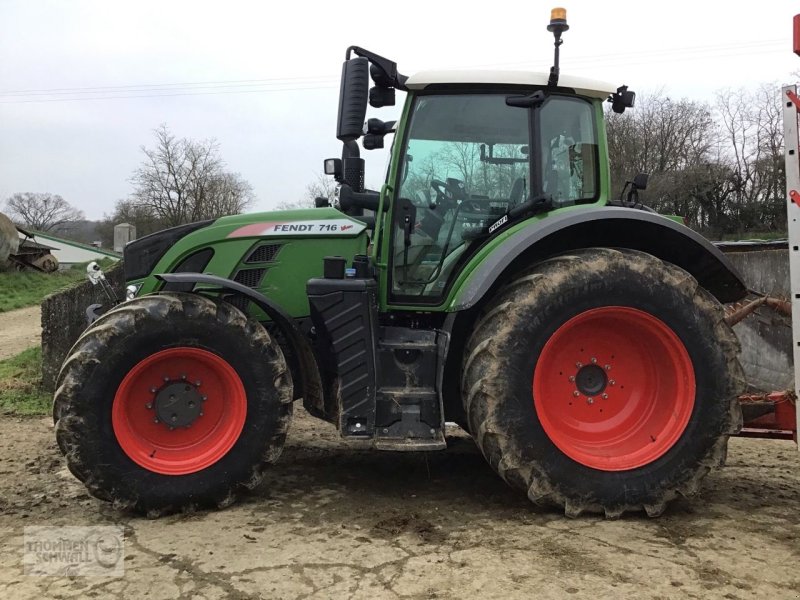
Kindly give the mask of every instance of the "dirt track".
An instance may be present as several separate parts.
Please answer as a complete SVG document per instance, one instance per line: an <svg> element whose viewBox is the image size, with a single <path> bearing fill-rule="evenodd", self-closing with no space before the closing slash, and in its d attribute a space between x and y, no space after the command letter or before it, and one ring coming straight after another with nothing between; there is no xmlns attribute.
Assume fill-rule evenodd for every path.
<svg viewBox="0 0 800 600"><path fill-rule="evenodd" d="M32 346L39 344L41 336L41 309L39 305L6 312L0 314L0 360L13 356Z"/></svg>
<svg viewBox="0 0 800 600"><path fill-rule="evenodd" d="M298 411L288 445L278 465L256 493L228 510L151 521L120 513L88 496L67 471L55 445L49 419L0 419L0 598L120 596L135 598L665 598L800 598L800 455L790 442L733 439L727 468L709 479L700 497L677 502L660 520L634 516L610 522L595 517L573 520L536 508L493 475L471 441L456 431L447 451L427 455L379 453L344 446L331 428ZM81 524L121 524L125 526L126 575L123 579L41 578L22 575L21 563L23 526Z"/></svg>

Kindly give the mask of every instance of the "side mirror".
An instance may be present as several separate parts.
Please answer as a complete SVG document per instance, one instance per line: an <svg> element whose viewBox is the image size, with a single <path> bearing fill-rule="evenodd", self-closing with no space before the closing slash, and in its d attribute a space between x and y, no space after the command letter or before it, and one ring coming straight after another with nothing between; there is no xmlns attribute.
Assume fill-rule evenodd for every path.
<svg viewBox="0 0 800 600"><path fill-rule="evenodd" d="M631 182L626 182L625 188L630 184L630 190L629 190L626 198L628 205L635 206L639 201L638 192L647 188L649 178L649 174L645 173L637 173ZM624 187L623 189L623 195L624 193Z"/></svg>
<svg viewBox="0 0 800 600"><path fill-rule="evenodd" d="M344 61L343 66L341 80L337 126L337 139L344 142L357 140L361 135L367 109L369 82L369 60L363 56Z"/></svg>
<svg viewBox="0 0 800 600"><path fill-rule="evenodd" d="M632 182L632 187L639 190L646 190L648 184L649 178L649 173L638 173L634 178Z"/></svg>
<svg viewBox="0 0 800 600"><path fill-rule="evenodd" d="M616 113L620 114L624 112L626 108L632 108L635 103L635 92L629 91L627 86L623 85L616 89L618 90L609 96L608 101L612 103L612 110Z"/></svg>

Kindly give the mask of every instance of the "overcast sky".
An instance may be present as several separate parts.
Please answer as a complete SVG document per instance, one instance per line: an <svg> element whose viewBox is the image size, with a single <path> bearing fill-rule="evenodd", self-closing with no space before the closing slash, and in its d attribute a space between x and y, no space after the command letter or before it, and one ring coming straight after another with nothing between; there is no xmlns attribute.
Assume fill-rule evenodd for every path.
<svg viewBox="0 0 800 600"><path fill-rule="evenodd" d="M229 169L240 173L255 189L258 210L268 210L280 202L300 200L307 184L320 172L323 158L340 154L335 129L338 78L347 45L359 45L396 60L402 73L431 68L503 68L548 70L552 55L552 36L546 31L550 2L416 2L272 2L0 0L0 203L13 192L56 192L94 219L112 211L115 202L131 193L130 176L141 160L140 146L152 144L152 129L165 122L177 136L217 139ZM800 59L791 52L791 18L800 7L789 1L686 2L606 2L573 0L566 5L570 27L562 51L562 72L606 80L642 91L664 87L671 95L709 101L717 88L754 87L763 82L791 83L800 69ZM386 151L368 156L367 183L379 186L386 164ZM369 116L392 119L397 109L370 110Z"/></svg>

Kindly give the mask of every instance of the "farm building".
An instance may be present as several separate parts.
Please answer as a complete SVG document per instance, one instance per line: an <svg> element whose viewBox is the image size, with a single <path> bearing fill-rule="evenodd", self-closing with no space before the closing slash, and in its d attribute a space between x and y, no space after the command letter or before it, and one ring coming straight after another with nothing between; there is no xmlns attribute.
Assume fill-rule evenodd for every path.
<svg viewBox="0 0 800 600"><path fill-rule="evenodd" d="M116 261L121 259L121 254L73 241L67 240L43 233L35 232L33 243L49 248L51 253L58 259L60 269L68 269L74 265L107 258ZM21 247L24 241L29 245L33 242L21 232L19 234Z"/></svg>

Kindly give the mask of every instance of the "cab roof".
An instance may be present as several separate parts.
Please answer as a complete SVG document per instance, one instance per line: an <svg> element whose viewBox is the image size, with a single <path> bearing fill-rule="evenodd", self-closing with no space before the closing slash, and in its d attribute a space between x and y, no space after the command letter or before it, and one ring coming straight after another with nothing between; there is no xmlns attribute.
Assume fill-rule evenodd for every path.
<svg viewBox="0 0 800 600"><path fill-rule="evenodd" d="M432 70L419 72L411 75L405 83L406 87L411 90L420 90L432 85L443 84L461 84L465 85L474 84L540 86L547 86L549 73L512 70ZM586 78L567 75L560 75L558 83L559 87L573 88L577 94L591 97L604 99L616 90L616 86L606 82Z"/></svg>

